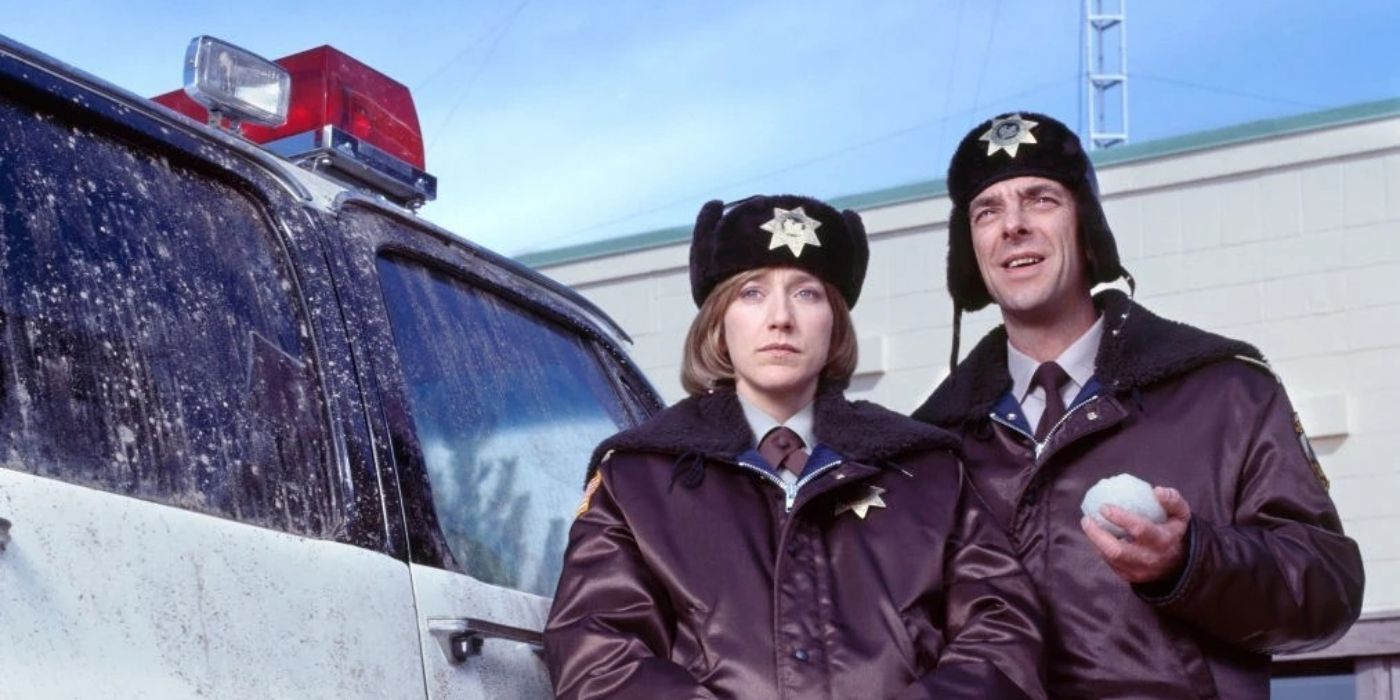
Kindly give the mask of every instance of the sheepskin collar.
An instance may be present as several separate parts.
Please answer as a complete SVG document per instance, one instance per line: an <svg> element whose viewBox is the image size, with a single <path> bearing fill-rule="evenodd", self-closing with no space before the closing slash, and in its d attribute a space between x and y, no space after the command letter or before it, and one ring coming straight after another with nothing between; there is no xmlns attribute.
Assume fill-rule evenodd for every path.
<svg viewBox="0 0 1400 700"><path fill-rule="evenodd" d="M1237 356L1263 361L1261 353L1251 345L1156 316L1117 289L1102 292L1094 297L1095 306L1105 317L1105 332L1096 356L1096 377L1108 393L1131 392L1186 373L1210 363ZM984 418L995 402L1011 388L1012 382L1007 367L1007 334L1004 326L999 326L984 337L955 370L914 414L915 418L935 425L952 428L969 421Z"/></svg>
<svg viewBox="0 0 1400 700"><path fill-rule="evenodd" d="M664 410L641 425L604 440L595 451L590 462L589 479L606 454L615 450L661 453L671 455L697 455L722 461L733 461L737 456L753 447L755 440L733 387L723 387L709 394L685 399ZM847 459L872 464L910 452L935 449L956 449L960 443L955 436L941 429L925 424L866 401L847 401L840 386L824 384L819 389L814 406L814 432L819 441Z"/></svg>

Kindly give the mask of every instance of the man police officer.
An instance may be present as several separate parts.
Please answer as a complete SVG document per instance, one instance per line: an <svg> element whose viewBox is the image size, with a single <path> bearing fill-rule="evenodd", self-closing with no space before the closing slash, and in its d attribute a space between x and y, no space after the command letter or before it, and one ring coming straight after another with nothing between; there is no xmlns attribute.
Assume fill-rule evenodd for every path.
<svg viewBox="0 0 1400 700"><path fill-rule="evenodd" d="M947 184L953 205L949 227L948 285L955 307L953 359L956 363L961 313L997 303L1004 323L981 340L914 416L962 434L968 471L1004 528L1047 604L1049 692L1055 698L1267 698L1271 653L1321 647L1342 635L1360 614L1364 576L1357 546L1344 535L1324 478L1283 388L1251 345L1157 317L1115 288L1091 296L1093 285L1124 278L1133 289L1100 204L1093 168L1077 137L1063 124L1042 114L1003 114L976 127L962 140L950 163ZM1127 472L1155 485L1154 495L1167 516L1159 523L1110 505L1100 515L1128 532L1122 540L1079 511L1085 491L1101 479Z"/></svg>

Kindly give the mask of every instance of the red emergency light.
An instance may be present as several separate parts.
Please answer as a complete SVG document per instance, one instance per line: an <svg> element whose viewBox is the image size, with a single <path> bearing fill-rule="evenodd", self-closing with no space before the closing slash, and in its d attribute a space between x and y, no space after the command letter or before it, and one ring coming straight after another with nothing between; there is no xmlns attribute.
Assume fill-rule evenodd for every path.
<svg viewBox="0 0 1400 700"><path fill-rule="evenodd" d="M248 140L263 144L330 126L337 128L420 170L425 169L425 150L414 103L408 87L328 45L305 51L275 60L291 74L291 95L287 121L276 128L245 123L241 131ZM180 89L152 98L157 102L198 120L207 121L209 112Z"/></svg>

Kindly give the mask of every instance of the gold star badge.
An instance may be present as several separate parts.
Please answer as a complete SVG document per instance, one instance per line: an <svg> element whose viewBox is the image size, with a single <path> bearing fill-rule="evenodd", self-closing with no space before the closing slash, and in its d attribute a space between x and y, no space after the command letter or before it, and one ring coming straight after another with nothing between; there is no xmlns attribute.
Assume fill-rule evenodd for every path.
<svg viewBox="0 0 1400 700"><path fill-rule="evenodd" d="M837 506L835 516L848 511L854 512L857 517L865 519L870 508L886 508L887 506L880 496L886 490L880 487L872 485L865 485L866 493L860 497Z"/></svg>
<svg viewBox="0 0 1400 700"><path fill-rule="evenodd" d="M786 245L795 257L800 257L805 245L822 247L815 231L822 223L807 215L801 206L790 211L774 207L774 218L759 227L773 234L769 243L769 251Z"/></svg>
<svg viewBox="0 0 1400 700"><path fill-rule="evenodd" d="M991 156L999 150L1005 150L1011 158L1015 158L1020 144L1034 144L1038 142L1030 130L1038 126L1038 122L1023 119L1019 114L1014 114L1009 117L994 120L990 128L978 139L988 142L987 156Z"/></svg>

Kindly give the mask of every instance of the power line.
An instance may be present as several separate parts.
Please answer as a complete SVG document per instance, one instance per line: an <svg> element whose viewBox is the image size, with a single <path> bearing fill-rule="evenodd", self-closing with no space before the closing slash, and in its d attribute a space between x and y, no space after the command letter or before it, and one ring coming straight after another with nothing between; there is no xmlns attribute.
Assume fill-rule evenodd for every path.
<svg viewBox="0 0 1400 700"><path fill-rule="evenodd" d="M980 95L991 53L991 46L992 40L997 30L997 23L1001 4L999 0L993 4L993 11L991 25L987 33L986 41L984 45L982 65L979 70L974 96L972 112L976 112L980 106Z"/></svg>
<svg viewBox="0 0 1400 700"><path fill-rule="evenodd" d="M443 62L427 77L423 79L413 88L413 92L417 93L446 73L453 64L477 48L487 39L494 35L505 25L512 21L515 14L519 12L524 2L521 2L500 21L492 25L478 35L460 50Z"/></svg>
<svg viewBox="0 0 1400 700"><path fill-rule="evenodd" d="M490 63L503 38L508 34L516 19L524 8L529 4L530 0L522 0L500 26L500 30L488 48L481 62L463 87L459 96L450 109L428 144L428 150L432 147L446 130L458 111L466 102L476 82Z"/></svg>
<svg viewBox="0 0 1400 700"><path fill-rule="evenodd" d="M947 75L947 80L945 85L943 105L939 114L948 114L952 95L954 78L957 72L957 64L960 51L960 41L962 34L960 30L965 4L965 0L959 0L957 4L957 12L954 23L950 25L953 29L954 41L951 60ZM945 135L944 130L946 119L940 123L940 130L938 136L938 143L942 143Z"/></svg>
<svg viewBox="0 0 1400 700"><path fill-rule="evenodd" d="M715 192L723 191L803 168L838 157L857 150L935 125L943 126L947 122L975 110L962 110L898 129L796 162L740 180L706 188L702 191L690 194L663 203L590 225L543 242L552 245L577 238L593 231L683 204L696 202L700 198L712 196ZM1041 83L1014 94L998 97L995 101L1006 101L1015 100L1071 80L1079 80L1074 76Z"/></svg>
<svg viewBox="0 0 1400 700"><path fill-rule="evenodd" d="M1323 109L1329 105L1306 102L1289 98L1251 93L1232 89L1136 72L1134 76L1143 79L1224 94L1252 99L1315 109Z"/></svg>
<svg viewBox="0 0 1400 700"><path fill-rule="evenodd" d="M810 166L845 154L925 127L927 124L920 124L891 132L801 161L743 179L716 186L708 187L702 192L691 194L642 210L635 211L626 215L594 224L582 229L576 230L551 241L553 243L571 239L593 231L682 204L695 201L714 192L722 191Z"/></svg>

